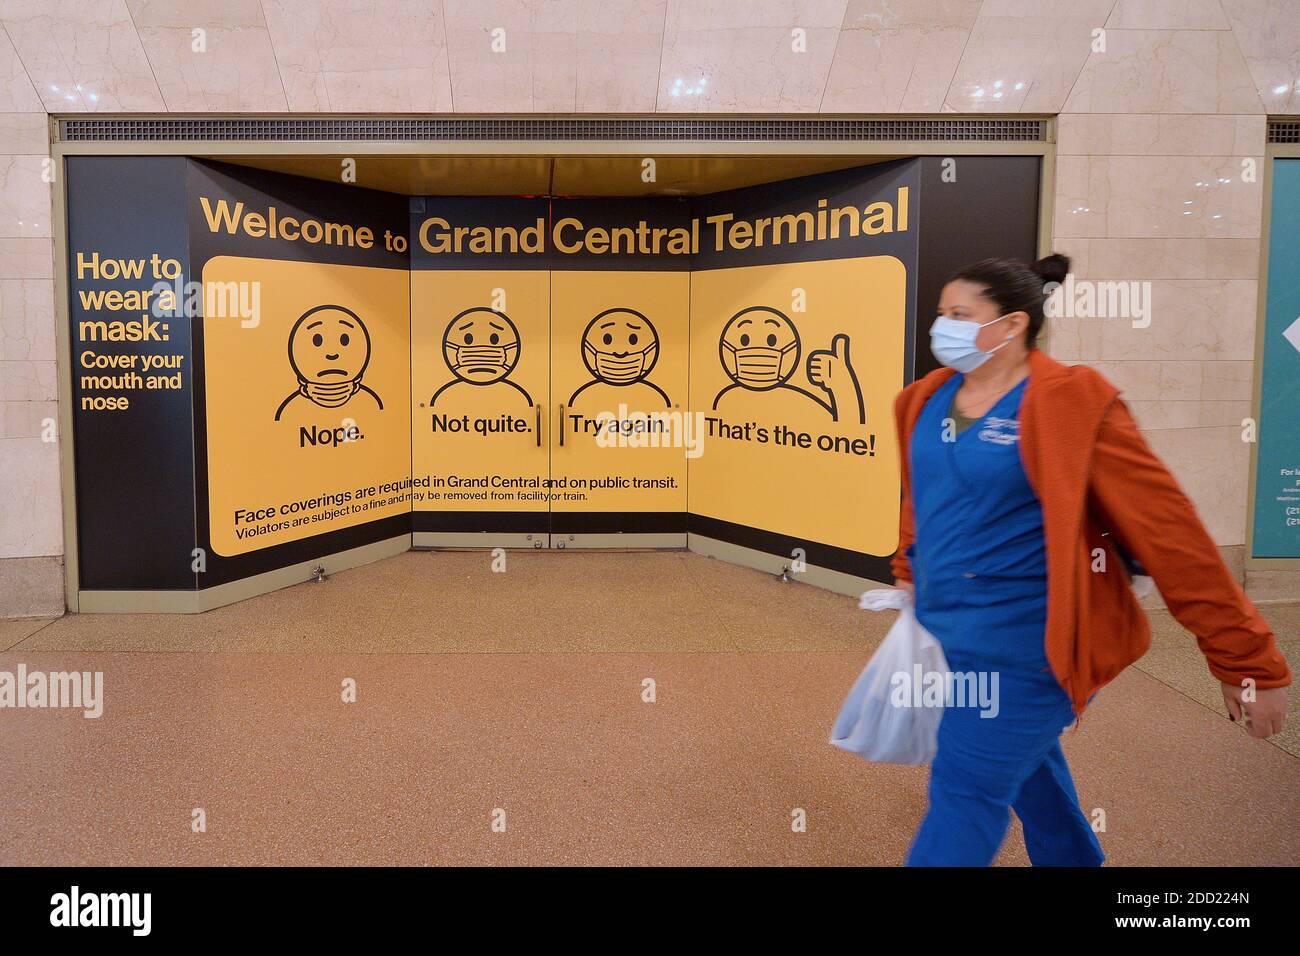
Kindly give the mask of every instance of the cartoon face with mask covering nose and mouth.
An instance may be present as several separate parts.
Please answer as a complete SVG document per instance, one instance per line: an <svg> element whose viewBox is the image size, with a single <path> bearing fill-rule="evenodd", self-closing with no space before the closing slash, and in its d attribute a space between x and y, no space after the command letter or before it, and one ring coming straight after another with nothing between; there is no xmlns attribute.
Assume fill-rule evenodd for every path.
<svg viewBox="0 0 1300 956"><path fill-rule="evenodd" d="M748 389L763 391L775 388L785 383L797 368L800 352L800 338L792 322L783 314L774 309L757 306L737 312L723 329L719 347L723 368L734 383Z"/></svg>
<svg viewBox="0 0 1300 956"><path fill-rule="evenodd" d="M383 405L378 395L361 382L371 357L371 339L364 322L352 310L336 305L322 305L308 311L297 320L290 332L288 344L289 361L300 385L280 405L275 415L276 422L293 401L304 398L323 408L338 408L348 403L356 395L364 393L382 410Z"/></svg>
<svg viewBox="0 0 1300 956"><path fill-rule="evenodd" d="M842 333L834 334L829 350L815 350L808 356L807 379L827 394L825 400L789 382L799 365L801 342L797 329L786 315L771 307L755 306L741 310L731 317L723 328L719 342L719 356L724 372L732 380L715 395L713 406L715 412L724 396L736 389L762 393L777 392L801 405L805 399L824 409L834 421L855 419L865 425L866 415L860 387L851 363L849 335Z"/></svg>
<svg viewBox="0 0 1300 956"><path fill-rule="evenodd" d="M601 312L593 318L584 331L581 344L583 363L595 378L577 389L570 398L571 406L585 390L597 384L624 387L639 384L652 390L663 400L665 407L671 404L663 391L646 379L658 360L659 338L656 329L645 315L629 308L613 308Z"/></svg>
<svg viewBox="0 0 1300 956"><path fill-rule="evenodd" d="M448 367L456 377L437 390L430 402L431 408L446 390L454 385L490 386L498 383L519 393L531 407L532 399L524 389L508 379L518 363L520 355L520 337L517 327L504 313L485 307L473 307L458 314L448 323L442 339L443 354Z"/></svg>

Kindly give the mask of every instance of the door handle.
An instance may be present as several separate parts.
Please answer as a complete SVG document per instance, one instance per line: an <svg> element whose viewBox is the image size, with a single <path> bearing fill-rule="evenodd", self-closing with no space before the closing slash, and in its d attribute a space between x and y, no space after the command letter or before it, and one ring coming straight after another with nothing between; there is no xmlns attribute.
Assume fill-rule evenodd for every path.
<svg viewBox="0 0 1300 956"><path fill-rule="evenodd" d="M559 446L563 447L565 443L565 410L566 408L564 404L559 404Z"/></svg>
<svg viewBox="0 0 1300 956"><path fill-rule="evenodd" d="M535 425L536 437L536 445L539 449L542 445L542 437L541 433L542 425L542 407L539 402L535 407L536 417Z"/></svg>

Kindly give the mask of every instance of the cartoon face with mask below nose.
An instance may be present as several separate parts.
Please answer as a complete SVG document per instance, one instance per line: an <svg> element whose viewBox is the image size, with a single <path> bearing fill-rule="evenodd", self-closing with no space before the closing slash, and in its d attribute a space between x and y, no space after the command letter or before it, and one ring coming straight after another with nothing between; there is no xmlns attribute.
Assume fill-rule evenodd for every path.
<svg viewBox="0 0 1300 956"><path fill-rule="evenodd" d="M659 341L657 331L645 316L631 309L615 308L602 312L592 319L583 333L582 352L584 363L593 376L599 381L616 386L629 385L645 378L657 362Z"/></svg>
<svg viewBox="0 0 1300 956"><path fill-rule="evenodd" d="M322 408L337 408L347 403L356 395L363 392L373 398L380 409L384 407L378 395L361 382L371 358L371 339L365 324L355 312L338 305L322 305L308 311L299 318L291 329L288 346L290 363L299 383L298 389L287 397L276 412L277 422L290 402L303 397Z"/></svg>
<svg viewBox="0 0 1300 956"><path fill-rule="evenodd" d="M475 307L464 311L455 316L448 325L443 337L444 356L448 366L458 378L470 384L486 385L505 379L517 364L520 353L520 339L518 330L510 319L502 313L483 307Z"/></svg>
<svg viewBox="0 0 1300 956"><path fill-rule="evenodd" d="M785 383L797 368L800 352L799 334L791 322L783 313L768 307L756 306L741 311L732 317L722 331L719 346L721 363L727 375L737 384L749 390L763 391L775 388Z"/></svg>

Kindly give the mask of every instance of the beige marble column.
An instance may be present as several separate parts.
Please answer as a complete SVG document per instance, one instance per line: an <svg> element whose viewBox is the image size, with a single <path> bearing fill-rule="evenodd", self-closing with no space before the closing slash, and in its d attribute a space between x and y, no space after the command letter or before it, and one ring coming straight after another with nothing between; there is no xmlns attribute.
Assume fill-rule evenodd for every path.
<svg viewBox="0 0 1300 956"><path fill-rule="evenodd" d="M63 611L62 511L57 422L52 233L50 223L51 188L48 182L48 116L6 37L0 33L0 474L4 480L0 499L0 617L59 613Z"/></svg>
<svg viewBox="0 0 1300 956"><path fill-rule="evenodd" d="M1149 441L1181 481L1231 566L1241 573L1246 528L1250 451L1242 423L1251 416L1264 176L1265 104L1229 19L1217 2L1173 4L1156 0L1119 0L1105 25L1105 50L1091 52L1060 114L1053 246L1072 257L1076 280L1137 282L1149 295L1149 325L1128 318L1053 318L1049 349L1060 359L1092 364L1119 386ZM1259 587L1260 597L1277 597L1274 587Z"/></svg>

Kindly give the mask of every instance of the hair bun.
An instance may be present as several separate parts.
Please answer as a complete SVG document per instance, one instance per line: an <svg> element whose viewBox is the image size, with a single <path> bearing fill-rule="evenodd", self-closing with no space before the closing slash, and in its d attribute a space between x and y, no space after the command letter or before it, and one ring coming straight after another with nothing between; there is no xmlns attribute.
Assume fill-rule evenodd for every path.
<svg viewBox="0 0 1300 956"><path fill-rule="evenodd" d="M1045 283L1063 283L1068 273L1070 264L1070 260L1067 256L1060 254L1051 254L1032 264L1029 268L1040 277Z"/></svg>

